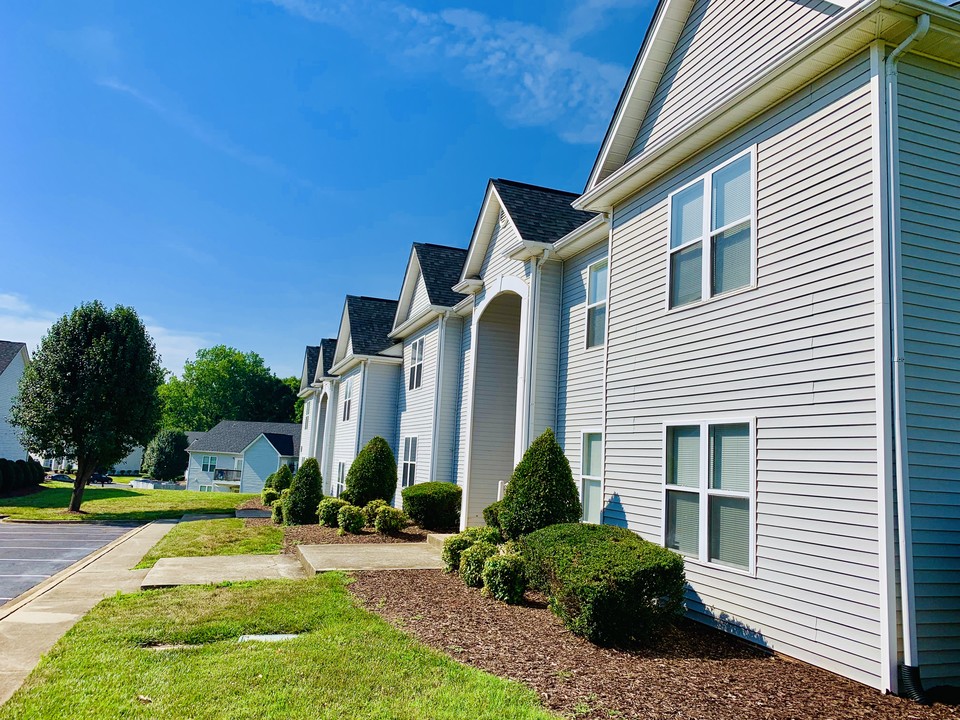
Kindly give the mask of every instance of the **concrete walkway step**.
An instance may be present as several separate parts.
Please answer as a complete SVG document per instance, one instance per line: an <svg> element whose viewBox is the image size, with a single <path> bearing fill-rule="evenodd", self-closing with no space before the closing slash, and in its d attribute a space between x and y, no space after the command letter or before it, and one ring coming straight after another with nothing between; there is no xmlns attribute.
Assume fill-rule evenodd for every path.
<svg viewBox="0 0 960 720"><path fill-rule="evenodd" d="M427 535L427 543L431 545L439 548L442 550L444 543L447 539L453 536L453 533L441 534L443 533L433 533Z"/></svg>
<svg viewBox="0 0 960 720"><path fill-rule="evenodd" d="M225 556L162 558L147 573L141 583L141 589L150 589L172 587L183 585L201 585L254 580L279 579L301 579L305 577L304 568L295 558L283 555L237 555Z"/></svg>
<svg viewBox="0 0 960 720"><path fill-rule="evenodd" d="M372 543L366 544L303 545L297 546L297 553L305 570L309 574L338 570L423 569L442 569L439 547L428 543Z"/></svg>
<svg viewBox="0 0 960 720"><path fill-rule="evenodd" d="M238 518L268 518L272 517L272 512L269 510L263 510L255 508L248 508L244 509L237 509L234 515Z"/></svg>

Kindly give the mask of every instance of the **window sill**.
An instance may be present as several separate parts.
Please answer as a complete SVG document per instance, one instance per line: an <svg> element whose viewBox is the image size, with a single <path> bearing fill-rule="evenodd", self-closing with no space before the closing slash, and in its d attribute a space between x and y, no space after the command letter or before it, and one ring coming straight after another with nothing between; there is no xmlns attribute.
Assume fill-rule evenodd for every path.
<svg viewBox="0 0 960 720"><path fill-rule="evenodd" d="M737 296L757 289L758 285L755 283L739 288L720 294L711 296L710 298L704 299L674 307L668 306L666 310L667 314L677 313L705 306L720 300Z"/></svg>
<svg viewBox="0 0 960 720"><path fill-rule="evenodd" d="M743 569L731 566L701 560L696 557L679 552L681 551L673 550L684 558L685 564L691 564L704 569L726 572L745 577L756 578L756 568L748 569Z"/></svg>

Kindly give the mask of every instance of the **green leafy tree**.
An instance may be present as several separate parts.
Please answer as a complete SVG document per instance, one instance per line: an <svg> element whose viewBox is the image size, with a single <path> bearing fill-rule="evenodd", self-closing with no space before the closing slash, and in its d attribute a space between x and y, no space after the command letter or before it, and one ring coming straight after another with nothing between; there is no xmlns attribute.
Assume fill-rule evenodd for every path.
<svg viewBox="0 0 960 720"><path fill-rule="evenodd" d="M182 377L171 376L159 389L163 407L163 427L206 432L224 419L247 421L293 422L296 393L282 380L273 375L259 354L252 352L244 353L236 349L221 345L198 351L194 360L186 361Z"/></svg>
<svg viewBox="0 0 960 720"><path fill-rule="evenodd" d="M321 473L317 460L313 458L308 458L294 475L284 507L284 519L287 525L295 525L316 524L318 520L318 507L323 498Z"/></svg>
<svg viewBox="0 0 960 720"><path fill-rule="evenodd" d="M558 523L578 522L582 513L578 490L567 459L552 430L548 428L533 442L517 465L510 481L507 485L498 516L502 532L509 538L514 539L544 527Z"/></svg>
<svg viewBox="0 0 960 720"><path fill-rule="evenodd" d="M53 324L21 378L18 397L11 412L13 423L20 428L21 440L31 453L48 457L76 457L77 470L69 510L79 511L86 483L96 468L114 465L139 446L146 445L156 432L160 418L158 388L163 381L163 374L153 341L134 309L118 305L109 311L98 300L79 307Z"/></svg>
<svg viewBox="0 0 960 720"><path fill-rule="evenodd" d="M397 482L397 467L393 452L385 439L376 435L362 449L351 465L345 480L345 489L340 497L361 508L374 499L382 499L390 503L395 493Z"/></svg>
<svg viewBox="0 0 960 720"><path fill-rule="evenodd" d="M145 451L141 470L150 477L162 481L181 479L187 468L189 457L186 451L189 443L186 434L180 430L165 429L160 431L150 442Z"/></svg>
<svg viewBox="0 0 960 720"><path fill-rule="evenodd" d="M300 389L300 379L296 377L289 377L281 379L285 386L291 390L295 398L294 407L293 422L297 423L301 423L303 418L304 398L298 396Z"/></svg>

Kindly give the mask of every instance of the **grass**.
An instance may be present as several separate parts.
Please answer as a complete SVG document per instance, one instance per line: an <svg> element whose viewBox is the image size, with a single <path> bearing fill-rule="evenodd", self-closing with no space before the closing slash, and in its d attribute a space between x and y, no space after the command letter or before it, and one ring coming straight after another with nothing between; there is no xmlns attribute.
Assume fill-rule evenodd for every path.
<svg viewBox="0 0 960 720"><path fill-rule="evenodd" d="M221 519L181 522L161 539L145 556L136 568L152 568L158 559L166 557L186 557L249 554L279 554L283 543L283 532L281 528L271 525L247 527L242 519L236 518Z"/></svg>
<svg viewBox="0 0 960 720"><path fill-rule="evenodd" d="M0 499L0 515L7 515L14 519L101 522L146 522L158 519L177 518L186 513L232 513L237 506L253 496L248 494L201 492L181 490L160 490L127 488L104 488L89 485L85 490L81 510L84 514L79 515L67 513L73 485L54 481L43 482L44 490L34 494L18 497Z"/></svg>
<svg viewBox="0 0 960 720"><path fill-rule="evenodd" d="M542 708L533 690L463 665L421 644L374 615L358 608L347 591L344 575L329 573L306 580L239 583L227 586L185 587L119 596L103 601L60 640L13 697L0 710L0 720L60 718L68 707L70 718L172 718L254 720L361 719L487 719L546 720L556 717ZM298 638L278 643L236 643L237 636L250 633L302 633Z"/></svg>

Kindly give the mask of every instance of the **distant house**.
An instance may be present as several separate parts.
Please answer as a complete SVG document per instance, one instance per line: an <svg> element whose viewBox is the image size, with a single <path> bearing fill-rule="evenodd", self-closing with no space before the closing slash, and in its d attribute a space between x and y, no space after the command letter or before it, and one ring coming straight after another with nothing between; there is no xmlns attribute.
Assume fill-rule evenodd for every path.
<svg viewBox="0 0 960 720"><path fill-rule="evenodd" d="M12 460L28 459L27 450L21 445L16 430L10 422L10 411L18 392L19 380L30 361L25 342L0 341L0 457Z"/></svg>
<svg viewBox="0 0 960 720"><path fill-rule="evenodd" d="M255 493L262 490L267 477L285 464L295 471L298 466L301 432L300 424L263 422L223 421L188 446L189 461L186 477L188 490Z"/></svg>
<svg viewBox="0 0 960 720"><path fill-rule="evenodd" d="M112 466L110 474L119 475L135 475L139 474L141 468L145 449L142 447L136 447L123 459Z"/></svg>

